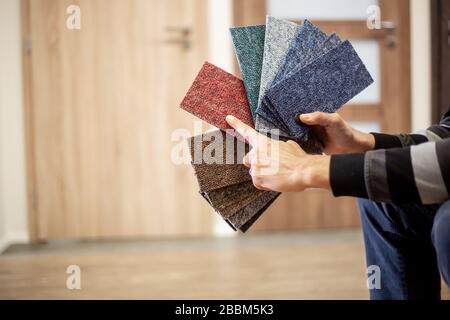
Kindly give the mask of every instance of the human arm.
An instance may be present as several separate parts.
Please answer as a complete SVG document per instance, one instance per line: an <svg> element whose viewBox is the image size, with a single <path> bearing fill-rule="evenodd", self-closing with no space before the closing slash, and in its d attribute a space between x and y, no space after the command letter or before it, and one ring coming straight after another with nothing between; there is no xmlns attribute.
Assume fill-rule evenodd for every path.
<svg viewBox="0 0 450 320"><path fill-rule="evenodd" d="M283 192L288 191L301 191L307 188L320 188L331 189L335 196L351 196L367 198L375 201L433 203L448 199L450 187L450 139L442 139L408 147L384 149L353 153L328 155L308 155L293 141L284 142L271 140L247 126L243 127L241 122L236 119L227 119L230 125L236 129L254 147L244 160L244 163L251 168L251 173L254 184L259 188ZM270 153L268 146L275 145L280 151L276 153Z"/></svg>

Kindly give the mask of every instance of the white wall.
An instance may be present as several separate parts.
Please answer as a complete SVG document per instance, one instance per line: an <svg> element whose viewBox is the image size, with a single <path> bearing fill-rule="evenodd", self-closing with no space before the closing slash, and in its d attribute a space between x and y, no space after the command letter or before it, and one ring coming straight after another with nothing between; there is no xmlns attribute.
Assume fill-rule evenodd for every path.
<svg viewBox="0 0 450 320"><path fill-rule="evenodd" d="M229 72L234 74L233 53L233 49L229 29L232 24L232 0L208 0L208 6L209 56L209 61L212 63ZM228 225L217 213L213 212L211 216L213 220L213 234L216 236L234 236L235 234Z"/></svg>
<svg viewBox="0 0 450 320"><path fill-rule="evenodd" d="M232 55L233 49L229 29L232 24L232 0L209 0L208 5L209 45L209 58L210 62L231 73L233 72L233 61L234 57Z"/></svg>
<svg viewBox="0 0 450 320"><path fill-rule="evenodd" d="M429 126L431 122L432 88L431 83L431 32L430 9L430 0L411 0L410 12L411 18L411 72L412 94L412 126L413 131L421 130Z"/></svg>
<svg viewBox="0 0 450 320"><path fill-rule="evenodd" d="M25 153L23 117L22 82L21 57L20 14L20 0L0 0L0 7L0 252L10 243L28 241L27 224L25 163Z"/></svg>

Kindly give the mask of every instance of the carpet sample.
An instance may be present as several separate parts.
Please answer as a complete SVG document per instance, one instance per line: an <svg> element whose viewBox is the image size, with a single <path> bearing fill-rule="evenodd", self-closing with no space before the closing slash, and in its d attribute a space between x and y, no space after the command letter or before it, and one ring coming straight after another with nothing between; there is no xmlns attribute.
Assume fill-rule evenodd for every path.
<svg viewBox="0 0 450 320"><path fill-rule="evenodd" d="M294 74L300 70L305 66L324 54L325 54L336 47L343 42L341 40L334 32L319 46L316 47L310 51L305 54L305 56L300 59L297 65L290 70L285 76L286 78Z"/></svg>
<svg viewBox="0 0 450 320"><path fill-rule="evenodd" d="M258 131L267 135L271 132L276 129L279 130L279 136L288 138L291 136L286 131L281 129L275 124L269 120L266 119L257 114L255 122L255 126L259 128Z"/></svg>
<svg viewBox="0 0 450 320"><path fill-rule="evenodd" d="M295 56L291 53L291 58L297 63L293 69L291 70L286 69L286 74L283 74L284 78L287 78L322 55L326 53L339 45L341 41L337 35L334 33L328 37L325 36L325 41L322 41L322 35L316 35L321 39L315 41L315 45L312 45L314 37L306 37L308 40L310 50L304 50L304 55ZM286 125L282 119L278 114L277 110L273 109L270 104L265 103L266 100L263 99L262 105L259 111L265 119L274 119L276 122L276 126L280 127L287 136L295 140L295 136ZM303 28L302 31L307 30L310 28L315 28L317 27L312 27L310 22L305 21L305 23L311 27ZM301 45L297 45L298 48Z"/></svg>
<svg viewBox="0 0 450 320"><path fill-rule="evenodd" d="M256 213L244 224L240 227L239 228L240 231L244 233L257 221L260 217L270 206L278 197L281 193L276 193L275 195L271 194L270 197L268 194L267 199L268 201L264 203L263 201L262 201L255 205L252 209L255 210L257 206L261 206L262 205Z"/></svg>
<svg viewBox="0 0 450 320"><path fill-rule="evenodd" d="M296 36L292 41L283 63L280 68L274 80L272 85L283 79L286 75L308 55L313 51L319 48L320 49L323 43L327 38L326 34L313 24L309 21L305 19L303 24L300 27Z"/></svg>
<svg viewBox="0 0 450 320"><path fill-rule="evenodd" d="M216 212L218 213L236 230L240 228L245 224L255 215L261 215L267 206L278 193L260 190L254 187L249 174L248 168L241 164L243 154L247 153L250 149L249 145L236 138L231 136L220 130L216 130L189 138L188 143L192 161L192 165L200 188L200 193ZM210 162L208 158L202 156L212 154L212 159L216 162Z"/></svg>
<svg viewBox="0 0 450 320"><path fill-rule="evenodd" d="M242 80L210 63L205 62L186 95L181 103L180 107L201 119L220 129L232 129L225 120L226 115L233 115L248 125L254 128L254 124L247 97L244 85Z"/></svg>
<svg viewBox="0 0 450 320"><path fill-rule="evenodd" d="M254 26L247 26L230 28L230 32L232 39L238 63L243 79L254 122L256 115L256 110L258 103L258 99L260 87L262 65L264 50L265 25L256 25Z"/></svg>
<svg viewBox="0 0 450 320"><path fill-rule="evenodd" d="M261 196L260 196L235 214L227 219L229 223L236 229L238 229L243 232L246 232L268 208L275 200L281 193L270 191L264 191Z"/></svg>
<svg viewBox="0 0 450 320"><path fill-rule="evenodd" d="M242 141L220 130L215 130L203 134L191 137L187 141L191 155L191 162L200 188L200 192L204 192L252 180L249 174L248 168L242 164L242 158L250 149L249 145ZM209 159L210 154L214 156ZM214 162L208 161L209 160L214 160Z"/></svg>
<svg viewBox="0 0 450 320"><path fill-rule="evenodd" d="M275 18L271 16L266 16L266 28L263 61L261 75L261 82L258 103L258 108L259 108L266 91L269 86L271 85L277 74L279 69L283 63L292 41L298 32L300 26L292 22L285 20Z"/></svg>
<svg viewBox="0 0 450 320"><path fill-rule="evenodd" d="M201 193L202 195L216 211L224 218L229 218L237 212L250 204L265 192L262 190L256 189L251 181L244 182Z"/></svg>
<svg viewBox="0 0 450 320"><path fill-rule="evenodd" d="M335 33L328 37L317 27L307 20L304 23L300 28L298 33L292 42L284 62L270 88L278 82L292 74L295 70L299 70L304 66L330 50L335 47L341 42L338 36ZM276 110L272 110L270 104L266 104L264 98L258 111L259 115L267 120L269 119L278 127L288 134L289 137L294 138L294 136L279 115Z"/></svg>
<svg viewBox="0 0 450 320"><path fill-rule="evenodd" d="M277 192L260 190L255 188L251 181L238 184L202 193L202 195L216 212L235 230L240 229L242 232L242 226L247 225L244 232L254 223L248 224L249 220L256 221L255 216L259 217L270 205L278 197L279 193Z"/></svg>
<svg viewBox="0 0 450 320"><path fill-rule="evenodd" d="M332 113L372 83L372 78L350 42L345 41L304 67L294 74L279 82L268 90L265 97L265 101L272 109L277 111L294 137L299 140L305 140L310 128L296 121L296 115L318 111Z"/></svg>

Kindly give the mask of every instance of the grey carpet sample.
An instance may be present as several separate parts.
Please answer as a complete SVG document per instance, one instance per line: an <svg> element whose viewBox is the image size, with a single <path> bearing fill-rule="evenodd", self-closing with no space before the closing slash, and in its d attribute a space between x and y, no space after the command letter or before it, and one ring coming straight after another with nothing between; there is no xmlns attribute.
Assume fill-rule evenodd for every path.
<svg viewBox="0 0 450 320"><path fill-rule="evenodd" d="M261 77L261 73L264 51L265 25L258 25L254 26L234 27L229 30L230 31L237 59L243 79L253 118L255 120L259 94Z"/></svg>
<svg viewBox="0 0 450 320"><path fill-rule="evenodd" d="M323 43L327 38L326 34L322 32L319 28L307 20L306 19L300 27L297 34L293 40L284 60L284 62L281 66L272 84L274 84L286 77L288 73L296 67L305 57L318 48L320 49Z"/></svg>
<svg viewBox="0 0 450 320"><path fill-rule="evenodd" d="M266 210L276 199L281 193L270 191L264 191L262 195L253 201L247 206L243 208L234 215L228 218L228 222L236 228L242 231L242 232L246 232L258 219Z"/></svg>
<svg viewBox="0 0 450 320"><path fill-rule="evenodd" d="M254 187L247 168L241 162L242 158L250 149L249 145L234 137L220 130L216 130L207 133L189 138L188 142L192 160L192 165L200 187L200 194L205 198L215 211L223 217L234 230L239 229L242 231L242 226L247 225L246 231L250 225L248 221L256 215L261 215L274 199L278 196L278 192L272 192L260 190ZM204 155L212 155L215 162L205 161ZM228 160L228 164L224 163Z"/></svg>
<svg viewBox="0 0 450 320"><path fill-rule="evenodd" d="M295 73L282 80L268 90L265 97L265 102L272 110L276 110L289 130L296 139L305 140L310 127L300 124L296 120L296 115L299 114L320 111L332 113L372 83L372 78L350 42L345 41L339 45L305 66Z"/></svg>
<svg viewBox="0 0 450 320"><path fill-rule="evenodd" d="M292 22L285 20L277 19L268 15L266 18L266 30L265 37L263 61L261 75L261 82L258 103L258 108L259 108L266 91L269 86L271 85L277 74L279 69L283 63L292 41L298 32L300 26ZM260 129L257 126L256 129Z"/></svg>

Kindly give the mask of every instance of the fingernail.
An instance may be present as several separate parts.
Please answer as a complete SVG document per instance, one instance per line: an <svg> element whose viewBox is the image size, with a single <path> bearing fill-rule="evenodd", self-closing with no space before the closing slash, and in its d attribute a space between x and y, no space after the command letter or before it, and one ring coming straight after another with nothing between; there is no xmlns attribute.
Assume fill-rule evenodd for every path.
<svg viewBox="0 0 450 320"><path fill-rule="evenodd" d="M301 114L301 116L300 114L301 118L306 120L310 119L310 115L308 114Z"/></svg>
<svg viewBox="0 0 450 320"><path fill-rule="evenodd" d="M295 116L295 120L297 124L302 125L303 125L303 123L300 118L302 115L301 113L297 113ZM305 119L304 115L303 116ZM307 121L307 116L306 119Z"/></svg>
<svg viewBox="0 0 450 320"><path fill-rule="evenodd" d="M235 119L235 117L231 115L227 115L226 117L226 121L234 121Z"/></svg>

